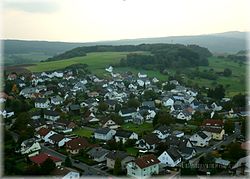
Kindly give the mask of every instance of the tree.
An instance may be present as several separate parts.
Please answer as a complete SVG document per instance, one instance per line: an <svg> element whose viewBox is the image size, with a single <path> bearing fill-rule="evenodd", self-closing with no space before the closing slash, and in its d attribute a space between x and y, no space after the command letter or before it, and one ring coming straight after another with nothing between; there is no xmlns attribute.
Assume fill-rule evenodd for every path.
<svg viewBox="0 0 250 179"><path fill-rule="evenodd" d="M72 163L70 157L68 155L65 160L65 166L68 167L72 167Z"/></svg>
<svg viewBox="0 0 250 179"><path fill-rule="evenodd" d="M154 127L158 125L165 125L163 124L168 125L176 122L175 121L174 119L166 109L163 109L159 111L155 116L153 120L153 125Z"/></svg>
<svg viewBox="0 0 250 179"><path fill-rule="evenodd" d="M228 148L229 156L231 156L232 159L237 160L245 156L246 156L246 152L241 148L241 144L237 143L233 143L229 144L227 148Z"/></svg>
<svg viewBox="0 0 250 179"><path fill-rule="evenodd" d="M145 92L144 90L144 95L143 96L145 100L155 100L156 99L158 95L152 90L146 90Z"/></svg>
<svg viewBox="0 0 250 179"><path fill-rule="evenodd" d="M41 169L41 173L44 175L49 175L56 167L56 165L51 158L47 158L41 165L40 167Z"/></svg>
<svg viewBox="0 0 250 179"><path fill-rule="evenodd" d="M232 134L234 130L234 124L232 120L226 120L224 124L224 128L226 133Z"/></svg>
<svg viewBox="0 0 250 179"><path fill-rule="evenodd" d="M101 111L106 111L108 108L108 104L104 102L100 102L98 106L98 110Z"/></svg>
<svg viewBox="0 0 250 179"><path fill-rule="evenodd" d="M114 175L121 175L122 171L121 160L120 158L116 158L113 172Z"/></svg>
<svg viewBox="0 0 250 179"><path fill-rule="evenodd" d="M135 108L136 108L140 106L140 101L139 103L138 99L132 98L134 99L129 99L127 103L128 107Z"/></svg>
<svg viewBox="0 0 250 179"><path fill-rule="evenodd" d="M232 70L228 68L225 68L223 72L223 75L226 77L228 77L232 75Z"/></svg>

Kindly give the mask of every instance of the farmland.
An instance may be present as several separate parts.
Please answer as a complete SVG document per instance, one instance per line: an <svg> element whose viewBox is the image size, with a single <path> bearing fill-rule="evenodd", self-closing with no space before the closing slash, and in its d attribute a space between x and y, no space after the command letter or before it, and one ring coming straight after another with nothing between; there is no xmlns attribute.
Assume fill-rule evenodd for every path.
<svg viewBox="0 0 250 179"><path fill-rule="evenodd" d="M222 59L215 57L209 57L209 66L197 67L201 71L206 70L208 71L212 69L215 72L222 72L226 67L233 71L231 77L218 76L218 80L210 80L202 78L196 77L191 79L187 76L187 72L192 72L195 68L178 69L181 73L185 82L191 84L195 84L201 87L203 86L211 88L218 84L222 84L226 89L226 96L232 96L240 92L243 93L246 91L245 76L246 78L246 65L226 59ZM28 66L25 68L33 72L52 71L62 69L70 65L78 63L87 64L89 69L92 73L102 77L108 74L104 69L110 65L118 64L121 58L125 58L127 54L132 52L94 52L92 53L88 53L87 56L81 57L77 57L64 60L48 62L44 62L36 63L32 66ZM153 70L144 70L139 68L127 67L115 67L114 72L117 73L121 73L129 71L135 74L139 72L147 73L148 77L155 77L162 81L168 81L168 75L161 74L159 71ZM170 75L174 75L177 70L172 68L167 70ZM149 52L135 52L138 53L142 53L146 54Z"/></svg>

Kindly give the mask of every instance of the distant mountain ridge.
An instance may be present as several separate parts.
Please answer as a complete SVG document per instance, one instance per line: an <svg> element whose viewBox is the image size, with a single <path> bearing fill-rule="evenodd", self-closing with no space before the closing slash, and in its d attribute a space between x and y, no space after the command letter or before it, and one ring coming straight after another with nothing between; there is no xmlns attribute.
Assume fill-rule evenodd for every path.
<svg viewBox="0 0 250 179"><path fill-rule="evenodd" d="M244 32L232 31L230 32L219 33L211 34L200 35L186 36L172 36L166 37L146 38L132 39L128 39L109 41L90 42L82 43L61 42L39 41L12 40L3 40L4 52L5 62L14 59L12 63L18 62L22 63L26 56L22 56L19 54L32 54L32 58L33 58L37 61L43 60L49 57L51 57L72 49L83 46L108 45L131 45L148 44L157 43L180 44L185 44L183 45L193 44L198 45L202 47L208 48L212 53L221 54L227 53L234 54L242 50L247 50L247 34L248 32ZM37 52L41 57L41 54L45 56L42 58L36 58Z"/></svg>

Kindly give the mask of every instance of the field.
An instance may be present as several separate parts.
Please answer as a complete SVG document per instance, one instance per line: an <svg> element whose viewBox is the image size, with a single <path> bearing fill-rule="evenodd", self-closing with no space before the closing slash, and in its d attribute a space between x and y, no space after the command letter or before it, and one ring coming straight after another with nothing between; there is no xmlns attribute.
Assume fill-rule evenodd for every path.
<svg viewBox="0 0 250 179"><path fill-rule="evenodd" d="M84 129L79 128L79 129L74 130L73 133L74 134L78 135L78 136L90 138L93 133L93 131L92 130Z"/></svg>
<svg viewBox="0 0 250 179"><path fill-rule="evenodd" d="M121 126L123 128L121 129L132 131L138 134L138 135L142 135L145 132L151 131L153 130L153 126L152 123L144 123L140 125L139 125L132 123L127 123Z"/></svg>
<svg viewBox="0 0 250 179"><path fill-rule="evenodd" d="M47 62L36 63L32 66L27 67L27 69L33 72L51 71L65 68L65 67L78 63L87 64L90 71L95 74L101 74L105 73L105 68L109 65L115 64L119 63L120 59L124 57L129 53L132 53L130 52L97 52L93 53L88 53L87 56L71 58L69 59L57 61ZM144 53L142 52L136 52L139 53Z"/></svg>
<svg viewBox="0 0 250 179"><path fill-rule="evenodd" d="M179 69L183 75L184 80L188 83L196 84L201 87L202 86L211 88L218 84L222 84L226 89L226 96L230 97L240 92L243 93L246 91L246 85L245 81L246 73L246 64L240 64L231 60L225 59L220 59L216 57L210 57L209 60L209 66L205 67L199 67L200 71L213 69L215 73L216 72L222 72L226 68L232 69L232 76L228 77L219 76L218 80L211 80L200 78L196 78L192 79L188 78L185 74L189 71L195 70L195 68L191 68ZM119 63L120 59L125 57L129 52L97 52L93 53L88 53L87 56L81 57L77 57L65 60L48 62L35 63L31 66L24 67L32 72L50 71L55 70L62 69L70 65L78 63L87 64L89 69L92 73L102 77L108 74L105 70L106 67L110 65ZM115 67L114 72L122 73L129 71L135 74L139 72L144 72L150 77L155 77L162 81L168 81L168 75L164 75L159 72L160 71L146 70L129 67ZM174 75L176 71L175 69L167 69L170 75ZM149 52L136 52L146 54Z"/></svg>

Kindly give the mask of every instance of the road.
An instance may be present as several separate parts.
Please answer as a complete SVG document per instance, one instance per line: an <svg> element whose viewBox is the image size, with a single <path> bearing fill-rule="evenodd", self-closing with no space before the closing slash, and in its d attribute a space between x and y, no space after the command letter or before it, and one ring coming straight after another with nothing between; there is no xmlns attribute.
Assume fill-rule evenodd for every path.
<svg viewBox="0 0 250 179"><path fill-rule="evenodd" d="M77 168L83 170L84 170L84 171L83 175L86 176L91 176L89 175L98 176L106 176L105 178L112 175L110 175L110 174L97 168L95 168L86 164L81 162L80 163L76 163L75 164L74 159L70 159L72 160L72 165ZM44 152L48 153L49 154L59 158L63 161L64 161L67 156L57 152L57 151L54 150L47 147L42 144L40 144L41 146L41 151ZM113 176L112 177L113 179Z"/></svg>
<svg viewBox="0 0 250 179"><path fill-rule="evenodd" d="M199 162L199 158L200 158L205 155L209 153L215 149L213 148L219 148L223 145L227 145L231 143L232 141L236 139L236 137L240 135L240 131L238 130L236 130L235 133L229 136L228 136L226 140L224 140L217 142L212 146L211 146L208 148L198 148L197 146L197 149L198 153L202 153L201 155L197 157L190 160L189 161L190 164L193 165L197 164Z"/></svg>

